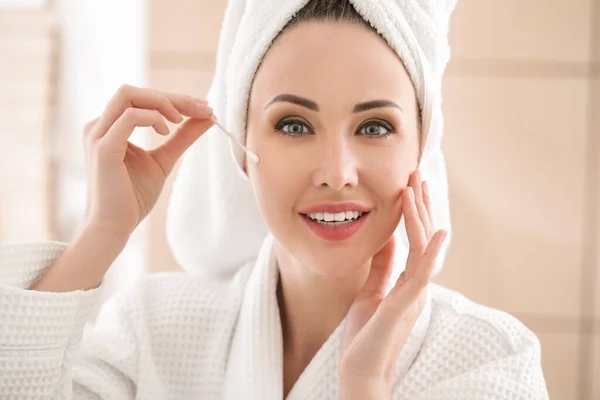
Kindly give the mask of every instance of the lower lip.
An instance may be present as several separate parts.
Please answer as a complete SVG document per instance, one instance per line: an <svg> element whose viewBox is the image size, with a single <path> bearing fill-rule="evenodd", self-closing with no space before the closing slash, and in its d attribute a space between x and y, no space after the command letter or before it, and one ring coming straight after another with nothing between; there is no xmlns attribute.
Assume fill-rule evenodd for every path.
<svg viewBox="0 0 600 400"><path fill-rule="evenodd" d="M354 235L360 228L363 224L370 213L366 213L355 221L338 226L329 226L318 223L304 215L300 215L315 234L323 239L330 241L343 241L348 239Z"/></svg>

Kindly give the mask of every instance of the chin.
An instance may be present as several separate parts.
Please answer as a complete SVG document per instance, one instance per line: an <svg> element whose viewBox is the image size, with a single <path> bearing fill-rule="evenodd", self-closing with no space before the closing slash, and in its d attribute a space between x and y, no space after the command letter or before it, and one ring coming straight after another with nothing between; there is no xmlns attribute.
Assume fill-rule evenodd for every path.
<svg viewBox="0 0 600 400"><path fill-rule="evenodd" d="M358 272L369 261L370 257L366 251L360 251L357 249L352 249L347 246L340 246L337 249L327 248L318 249L314 248L304 250L302 260L316 273L322 276L333 279L337 279L349 276Z"/></svg>
<svg viewBox="0 0 600 400"><path fill-rule="evenodd" d="M270 229L286 257L290 257L310 269L315 274L332 279L340 279L357 273L369 262L371 258L385 243L393 233L391 224L380 225L377 220L370 220L353 236L345 240L325 240L307 228L305 222L298 226L294 220L291 224L295 229ZM280 223L283 221L266 221L279 223L266 224L275 228L290 227Z"/></svg>

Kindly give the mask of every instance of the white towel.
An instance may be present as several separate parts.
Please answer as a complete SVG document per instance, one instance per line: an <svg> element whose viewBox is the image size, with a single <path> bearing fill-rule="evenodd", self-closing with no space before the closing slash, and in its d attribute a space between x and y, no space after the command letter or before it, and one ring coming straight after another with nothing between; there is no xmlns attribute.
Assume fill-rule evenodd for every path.
<svg viewBox="0 0 600 400"><path fill-rule="evenodd" d="M246 262L257 257L261 244L268 231L261 218L250 182L242 170L245 154L215 127L213 127L186 152L173 191L168 210L167 234L170 245L179 264L189 272L216 275L229 275ZM420 167L424 179L428 181L433 203L433 212L436 229L446 229L450 235L449 205L445 162L441 147L443 124L441 108L441 80L450 55L448 40L448 27L450 15L456 4L456 0L350 0L355 8L387 41L403 61L414 84L422 112L423 146ZM262 59L273 40L308 0L230 0L225 16L219 43L215 75L207 97L218 119L244 143L247 103L252 80ZM402 220L395 233L398 237L395 277L403 270L408 252L408 237ZM438 260L437 272L441 268L449 241L449 236Z"/></svg>

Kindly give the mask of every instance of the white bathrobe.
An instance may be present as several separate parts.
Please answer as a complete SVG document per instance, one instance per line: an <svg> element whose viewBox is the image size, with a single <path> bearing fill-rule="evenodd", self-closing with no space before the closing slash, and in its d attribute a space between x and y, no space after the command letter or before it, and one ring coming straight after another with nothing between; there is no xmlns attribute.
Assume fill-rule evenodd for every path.
<svg viewBox="0 0 600 400"><path fill-rule="evenodd" d="M283 399L282 338L276 293L278 274L272 253L272 237L268 236L256 261L243 266L233 278L220 281L181 273L151 275L111 299L102 309L94 327L84 332L85 321L93 314L102 288L68 293L50 293L25 290L61 255L67 245L59 243L0 245L0 399L97 399L114 400L137 399L159 400L214 399ZM540 345L536 337L516 319L505 313L475 304L457 293L432 284L426 305L399 358L393 382L392 399L428 399L461 400L478 399L527 400L548 398L540 363ZM288 396L289 400L338 399L338 362L343 321L311 361Z"/></svg>

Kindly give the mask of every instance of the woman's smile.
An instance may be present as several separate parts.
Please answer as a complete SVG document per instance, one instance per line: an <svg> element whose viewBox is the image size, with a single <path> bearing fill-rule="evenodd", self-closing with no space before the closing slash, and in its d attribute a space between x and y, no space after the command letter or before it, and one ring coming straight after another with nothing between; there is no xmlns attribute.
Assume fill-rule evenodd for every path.
<svg viewBox="0 0 600 400"><path fill-rule="evenodd" d="M348 239L355 235L362 226L367 218L372 208L359 203L329 203L317 204L301 208L299 215L315 235L328 241L343 241Z"/></svg>

